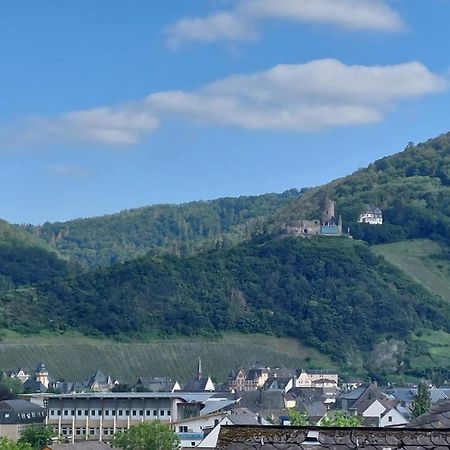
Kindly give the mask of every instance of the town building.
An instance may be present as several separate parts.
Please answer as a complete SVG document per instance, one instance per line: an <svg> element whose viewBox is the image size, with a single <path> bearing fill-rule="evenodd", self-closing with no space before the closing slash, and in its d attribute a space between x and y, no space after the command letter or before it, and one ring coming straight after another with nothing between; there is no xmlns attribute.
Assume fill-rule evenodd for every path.
<svg viewBox="0 0 450 450"><path fill-rule="evenodd" d="M47 410L46 422L58 435L63 436L70 441L94 440L107 441L111 440L114 433L128 429L133 425L148 421L158 420L163 423L172 424L181 420L189 419L212 413L236 402L231 393L199 392L190 393L176 392L144 392L140 393L136 392L117 393L111 392L88 393L58 394L27 394L23 396L38 404L43 404Z"/></svg>
<svg viewBox="0 0 450 450"><path fill-rule="evenodd" d="M13 440L17 440L25 429L31 426L44 423L45 419L45 409L31 402L24 400L12 399L14 400L8 400L0 401L0 437L6 437Z"/></svg>
<svg viewBox="0 0 450 450"><path fill-rule="evenodd" d="M382 212L378 207L371 205L372 206L367 206L366 211L362 213L359 217L358 222L361 223L365 223L373 225L382 225L383 223L383 217Z"/></svg>

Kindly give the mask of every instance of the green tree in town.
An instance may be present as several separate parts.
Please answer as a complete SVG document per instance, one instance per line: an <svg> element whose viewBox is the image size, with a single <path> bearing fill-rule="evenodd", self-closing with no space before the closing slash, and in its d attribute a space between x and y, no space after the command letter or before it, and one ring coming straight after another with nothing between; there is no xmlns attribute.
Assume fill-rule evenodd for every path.
<svg viewBox="0 0 450 450"><path fill-rule="evenodd" d="M48 444L51 439L52 438L57 436L51 429L44 425L37 425L25 429L22 431L21 436L18 441L18 443L25 444L29 444L33 450L40 450L47 444Z"/></svg>
<svg viewBox="0 0 450 450"><path fill-rule="evenodd" d="M113 440L113 447L120 448L124 450L178 450L180 447L180 443L178 437L170 427L157 421L154 421L149 423L144 423L130 427L129 430L115 434Z"/></svg>
<svg viewBox="0 0 450 450"><path fill-rule="evenodd" d="M429 411L431 404L431 399L430 392L426 384L422 382L418 386L417 396L415 396L411 406L411 416L414 418L419 416Z"/></svg>
<svg viewBox="0 0 450 450"><path fill-rule="evenodd" d="M21 382L17 379L13 378L3 375L0 379L0 400L7 400L12 399L17 397L17 395L23 392L23 386Z"/></svg>
<svg viewBox="0 0 450 450"><path fill-rule="evenodd" d="M305 426L309 425L309 417L307 413L298 411L292 408L288 411L289 422L290 421L291 426Z"/></svg>
<svg viewBox="0 0 450 450"><path fill-rule="evenodd" d="M0 450L32 450L31 446L27 443L23 443L17 442L17 443L5 437L0 437Z"/></svg>
<svg viewBox="0 0 450 450"><path fill-rule="evenodd" d="M362 421L359 416L352 416L342 411L338 411L332 416L325 416L320 422L320 426L327 427L362 427Z"/></svg>

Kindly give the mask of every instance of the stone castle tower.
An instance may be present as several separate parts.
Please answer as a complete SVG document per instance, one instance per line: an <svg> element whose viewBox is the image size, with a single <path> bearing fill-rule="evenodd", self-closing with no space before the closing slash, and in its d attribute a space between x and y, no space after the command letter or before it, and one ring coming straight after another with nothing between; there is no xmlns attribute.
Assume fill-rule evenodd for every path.
<svg viewBox="0 0 450 450"><path fill-rule="evenodd" d="M332 225L336 224L335 211L335 202L332 200L327 199L325 207L322 213L322 224L327 225Z"/></svg>

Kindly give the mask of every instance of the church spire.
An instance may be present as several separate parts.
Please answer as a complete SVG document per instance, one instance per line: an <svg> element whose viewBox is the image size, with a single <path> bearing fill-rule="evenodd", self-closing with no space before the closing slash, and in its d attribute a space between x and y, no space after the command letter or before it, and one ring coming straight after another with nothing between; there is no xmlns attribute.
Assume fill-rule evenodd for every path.
<svg viewBox="0 0 450 450"><path fill-rule="evenodd" d="M202 378L202 372L201 359L199 356L198 361L198 372L197 376L199 380Z"/></svg>

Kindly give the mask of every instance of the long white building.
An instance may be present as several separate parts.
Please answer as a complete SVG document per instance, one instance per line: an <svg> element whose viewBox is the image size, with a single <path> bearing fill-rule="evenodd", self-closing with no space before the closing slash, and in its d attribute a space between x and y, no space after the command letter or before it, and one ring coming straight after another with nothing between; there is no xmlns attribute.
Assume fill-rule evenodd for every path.
<svg viewBox="0 0 450 450"><path fill-rule="evenodd" d="M170 424L192 418L221 409L226 405L235 402L223 395L212 392L202 393L177 392L137 393L133 392L121 393L108 392L103 393L45 394L30 394L29 398L33 402L42 404L47 410L46 423L56 431L60 436L64 436L73 442L83 440L95 440L106 441L112 439L114 433L128 429L132 426L143 422L157 420ZM180 438L184 437L178 428Z"/></svg>

